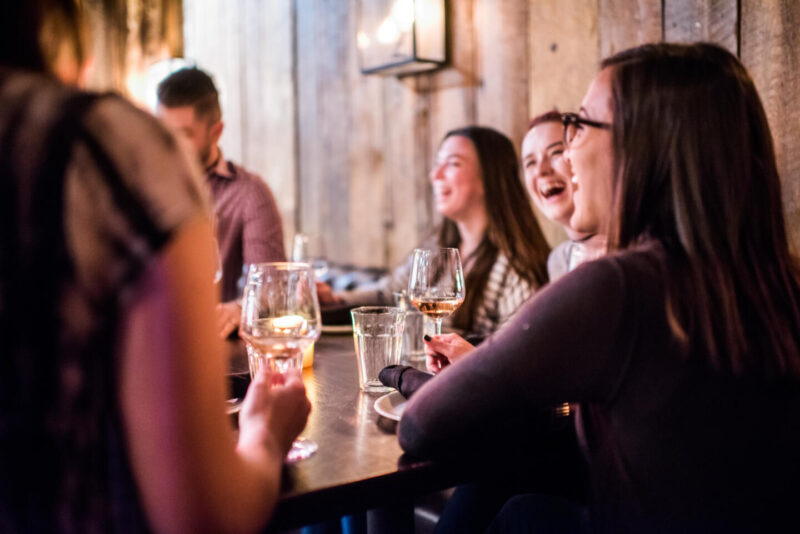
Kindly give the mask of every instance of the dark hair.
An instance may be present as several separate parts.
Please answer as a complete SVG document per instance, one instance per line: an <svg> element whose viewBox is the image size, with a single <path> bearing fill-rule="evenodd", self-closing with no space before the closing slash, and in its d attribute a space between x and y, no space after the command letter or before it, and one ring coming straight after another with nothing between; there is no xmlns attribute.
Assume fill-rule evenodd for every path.
<svg viewBox="0 0 800 534"><path fill-rule="evenodd" d="M622 249L648 239L660 240L667 252L666 305L671 328L678 339L705 354L715 369L741 375L800 377L800 296L797 263L789 252L783 214L780 183L768 121L753 82L740 62L726 50L713 44L676 45L663 43L640 46L606 59L602 65L612 69L613 140L615 173L613 211L610 246Z"/></svg>
<svg viewBox="0 0 800 534"><path fill-rule="evenodd" d="M563 125L562 118L562 114L558 110L554 109L534 117L529 122L528 131L535 127L547 122L556 122Z"/></svg>
<svg viewBox="0 0 800 534"><path fill-rule="evenodd" d="M45 71L45 61L39 41L39 32L41 25L41 17L43 10L39 2L30 0L22 1L5 1L0 3L0 65L7 67L43 72Z"/></svg>
<svg viewBox="0 0 800 534"><path fill-rule="evenodd" d="M486 232L476 251L475 263L466 277L465 284L468 289L465 301L453 316L453 326L469 331L473 329L474 313L482 303L485 289L491 270L500 251L504 254L515 271L534 288L542 287L548 280L546 265L550 249L536 220L520 177L519 162L512 142L502 133L486 127L470 126L448 132L443 139L458 135L469 139L475 148L480 166L488 221ZM439 240L441 246L457 247L461 240L456 224L446 217L442 224Z"/></svg>
<svg viewBox="0 0 800 534"><path fill-rule="evenodd" d="M198 119L213 123L221 120L221 111L219 103L218 91L211 77L206 72L194 67L177 70L160 82L157 89L158 102L162 105L168 107L192 106Z"/></svg>
<svg viewBox="0 0 800 534"><path fill-rule="evenodd" d="M88 44L87 27L82 16L80 7L75 0L26 0L4 2L0 8L0 65L39 72L44 72L54 67L62 47L65 43L70 46L78 64L83 64L88 54Z"/></svg>

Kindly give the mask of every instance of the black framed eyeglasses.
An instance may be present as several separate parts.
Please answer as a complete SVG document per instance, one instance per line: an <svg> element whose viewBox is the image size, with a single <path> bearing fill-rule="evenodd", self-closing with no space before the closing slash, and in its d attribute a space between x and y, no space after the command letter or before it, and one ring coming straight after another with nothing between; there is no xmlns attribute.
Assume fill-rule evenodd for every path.
<svg viewBox="0 0 800 534"><path fill-rule="evenodd" d="M607 130L611 129L612 124L610 123L596 121L582 117L575 113L568 112L560 114L564 128L564 141L565 147L569 147L583 127L584 125L587 126Z"/></svg>

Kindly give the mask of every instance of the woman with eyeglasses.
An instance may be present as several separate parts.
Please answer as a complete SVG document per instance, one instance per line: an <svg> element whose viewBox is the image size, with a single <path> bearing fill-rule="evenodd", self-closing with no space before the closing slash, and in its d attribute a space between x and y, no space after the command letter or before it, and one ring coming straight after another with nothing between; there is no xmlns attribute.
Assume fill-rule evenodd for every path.
<svg viewBox="0 0 800 534"><path fill-rule="evenodd" d="M493 532L516 532L533 525L558 525L568 531L621 532L770 532L794 530L800 463L800 290L797 262L789 253L773 144L765 113L751 78L735 56L713 44L676 45L664 43L633 48L606 59L584 98L579 114L565 116L567 155L576 177L575 210L569 222L578 232L596 226L608 228L610 255L583 265L535 295L505 328L429 381L410 400L397 430L401 446L412 455L454 461L466 456L479 463L515 462L502 452L508 444L536 440L519 424L530 407L567 401L579 404L578 427L593 486L587 510L561 499L527 495L510 500L492 525Z"/></svg>

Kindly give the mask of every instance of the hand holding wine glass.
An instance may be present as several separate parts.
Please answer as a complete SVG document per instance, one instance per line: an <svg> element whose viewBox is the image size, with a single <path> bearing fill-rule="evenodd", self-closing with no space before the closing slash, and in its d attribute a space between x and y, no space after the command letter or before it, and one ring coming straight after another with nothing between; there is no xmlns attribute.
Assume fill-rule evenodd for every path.
<svg viewBox="0 0 800 534"><path fill-rule="evenodd" d="M239 335L246 342L251 378L254 382L259 371L263 367L274 374L284 374L291 370L302 370L303 350L319 338L321 330L320 314L313 274L310 265L294 263L263 263L251 265L243 296ZM309 457L317 448L317 444L307 438L296 440L287 458L292 461Z"/></svg>
<svg viewBox="0 0 800 534"><path fill-rule="evenodd" d="M440 336L442 319L451 314L460 306L465 297L463 270L458 249L454 248L441 248L437 249L414 249L412 267L408 291L412 304L424 314L432 318L435 324L435 334Z"/></svg>

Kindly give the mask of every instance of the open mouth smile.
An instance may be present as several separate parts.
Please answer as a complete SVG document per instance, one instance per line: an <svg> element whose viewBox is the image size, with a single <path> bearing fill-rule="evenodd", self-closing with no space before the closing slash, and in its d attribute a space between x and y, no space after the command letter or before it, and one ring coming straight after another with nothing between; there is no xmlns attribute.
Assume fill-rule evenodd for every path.
<svg viewBox="0 0 800 534"><path fill-rule="evenodd" d="M540 181L538 185L537 185L539 193L544 199L549 199L553 197L557 196L564 192L566 188L566 184L562 181Z"/></svg>

